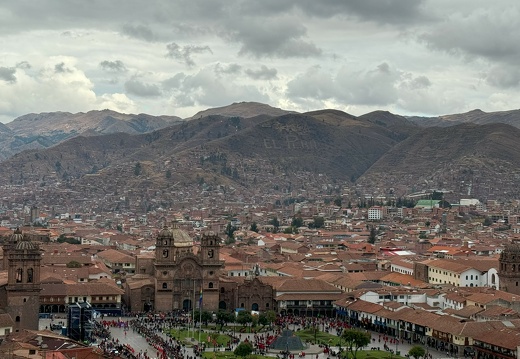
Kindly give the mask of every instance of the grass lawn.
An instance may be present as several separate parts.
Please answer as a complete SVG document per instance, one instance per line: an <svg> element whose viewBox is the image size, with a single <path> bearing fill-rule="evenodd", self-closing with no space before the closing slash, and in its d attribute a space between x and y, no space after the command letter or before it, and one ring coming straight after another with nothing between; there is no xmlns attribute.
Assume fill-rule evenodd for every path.
<svg viewBox="0 0 520 359"><path fill-rule="evenodd" d="M321 343L326 344L332 346L338 346L339 342L339 337L328 333L317 330L315 335L314 329L310 328L310 329L295 331L294 334L300 337L304 342L308 342L315 343L315 337L316 339L316 344Z"/></svg>
<svg viewBox="0 0 520 359"><path fill-rule="evenodd" d="M401 356L393 355L389 352L376 350L376 351L369 350L367 351L358 351L357 355L357 359L387 359L391 358L398 359L405 359L405 358Z"/></svg>
<svg viewBox="0 0 520 359"><path fill-rule="evenodd" d="M233 352L205 352L202 357L205 359L222 359L239 358L241 357L235 356ZM273 359L273 357L252 354L247 356L247 359L261 359L266 358Z"/></svg>
<svg viewBox="0 0 520 359"><path fill-rule="evenodd" d="M189 332L185 329L171 329L169 333L173 337L185 343L189 346L193 346L193 342L190 340L193 338L198 341L199 335L198 329L194 333L191 329ZM213 345L213 340L216 340L217 344L226 346L231 339L228 335L216 333L201 332L200 337L201 341L206 343L208 347ZM210 338L210 342L208 342L208 335Z"/></svg>

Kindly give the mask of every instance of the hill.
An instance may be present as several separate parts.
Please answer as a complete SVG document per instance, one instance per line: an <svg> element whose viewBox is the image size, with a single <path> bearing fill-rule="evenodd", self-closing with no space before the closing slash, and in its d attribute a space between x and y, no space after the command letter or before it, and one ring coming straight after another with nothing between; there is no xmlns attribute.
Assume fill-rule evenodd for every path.
<svg viewBox="0 0 520 359"><path fill-rule="evenodd" d="M197 113L189 119L198 119L209 116L215 116L215 115L227 117L232 117L249 118L261 115L271 116L272 117L279 116L290 113L294 113L294 111L289 111L269 106L270 105L254 102L239 102L241 103L236 103L226 106L208 109Z"/></svg>
<svg viewBox="0 0 520 359"><path fill-rule="evenodd" d="M171 118L125 115L120 118L108 111L94 112L84 127L78 122L65 134L66 114L47 114L40 119L22 118L5 128L0 127L0 136L11 136L16 131L22 136L37 135L29 130L31 122L46 121L55 124L55 132L47 130L47 137L42 136L31 142L40 144L40 148L23 151L2 162L4 170L0 174L0 180L7 184L56 191L61 197L64 192L82 194L86 197L101 198L109 205L128 206L128 197L138 202L144 209L186 201L186 205L211 193L233 200L257 195L260 202L271 196L276 202L283 198L297 198L323 193L329 196L342 194L343 186L355 185L357 195L373 194L387 196L401 195L427 189L446 189L457 195L478 196L517 194L520 163L520 129L509 125L464 123L446 127L421 127L408 118L382 111L376 111L359 117L337 110L326 109L304 113L286 113L276 116L249 111L249 117L231 116L232 111L220 111L223 115L210 115L183 121ZM64 136L75 136L52 146L52 133ZM230 105L243 112L251 103ZM123 130L137 134L119 132L100 135L97 133ZM142 134L154 126L167 126ZM118 198L126 198L122 205Z"/></svg>
<svg viewBox="0 0 520 359"><path fill-rule="evenodd" d="M431 188L455 190L457 194L473 195L494 194L498 191L505 191L509 193L519 193L516 183L520 172L520 140L520 129L506 124L489 124L483 125L462 124L449 127L434 127L425 129L412 135L398 144L378 159L360 178L359 183L369 187L394 188L395 192L408 193Z"/></svg>
<svg viewBox="0 0 520 359"><path fill-rule="evenodd" d="M393 147L405 135L339 111L326 110L305 114L288 114L277 117L261 116L245 119L233 117L210 116L181 123L148 134L132 135L118 133L102 136L81 136L66 141L49 149L24 151L3 162L4 166L10 170L0 175L8 183L46 183L74 181L76 185L107 190L114 188L142 188L163 190L175 183L187 186L194 183L207 183L244 188L275 186L279 182L282 187L305 186L309 176L354 180L361 175L379 158Z"/></svg>
<svg viewBox="0 0 520 359"><path fill-rule="evenodd" d="M86 113L76 113L58 112L34 114L28 114L17 118L11 122L0 126L0 159L4 159L24 150L48 148L68 139L81 135L88 136L121 132L131 134L145 133L169 126L174 123L182 121L182 119L172 116L152 116L144 114L123 114L108 110L101 111L90 111Z"/></svg>
<svg viewBox="0 0 520 359"><path fill-rule="evenodd" d="M487 113L478 109L466 113L446 115L435 117L408 117L408 120L417 125L423 127L434 127L432 126L442 127L451 126L464 123L468 123L481 124L481 125L499 123L508 124L518 128L520 128L520 110L516 110L496 112Z"/></svg>

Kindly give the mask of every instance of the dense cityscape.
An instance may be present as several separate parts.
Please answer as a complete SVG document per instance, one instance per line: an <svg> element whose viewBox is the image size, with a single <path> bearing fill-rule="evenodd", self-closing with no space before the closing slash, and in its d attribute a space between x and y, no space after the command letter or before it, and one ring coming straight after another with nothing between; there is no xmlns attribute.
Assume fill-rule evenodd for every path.
<svg viewBox="0 0 520 359"><path fill-rule="evenodd" d="M229 321L237 323L229 327L238 332L250 326L253 331L266 327L296 329L296 333L334 333L338 339L345 328L362 328L401 344L422 345L437 357L456 356L486 357L498 351L505 357L514 357L520 320L518 294L520 246L513 243L520 238L518 201L502 202L467 198L449 204L440 190L390 201L371 198L355 198L345 194L323 197L313 200L267 199L265 204L232 202L210 206L168 208L147 212L68 212L66 207L24 206L4 208L2 218L4 285L7 295L4 331L3 353L29 351L46 352L42 346L16 347L15 343L28 338L25 329L56 329L43 335L56 341L56 330L61 334L62 326L52 326L61 317L69 335L76 332L68 318L76 305L88 307L94 317L115 320L131 317L120 325L166 333L167 328L198 326L199 320L189 312L195 310L215 327L224 313L236 313ZM98 343L113 324L108 322L102 328L79 331L77 350L83 341ZM254 351L265 352L276 336L276 331L255 335ZM229 342L221 350L235 348L241 338L230 333ZM184 322L173 322L172 313L184 313ZM252 322L238 318L238 313L253 313ZM340 348L337 344L320 348L320 353ZM180 348L167 355L180 355L186 343L179 342ZM160 321L146 319L153 313L160 315ZM104 341L105 353L115 349ZM194 351L206 341L195 341ZM48 324L40 328L38 317ZM141 322L131 322L136 313Z"/></svg>

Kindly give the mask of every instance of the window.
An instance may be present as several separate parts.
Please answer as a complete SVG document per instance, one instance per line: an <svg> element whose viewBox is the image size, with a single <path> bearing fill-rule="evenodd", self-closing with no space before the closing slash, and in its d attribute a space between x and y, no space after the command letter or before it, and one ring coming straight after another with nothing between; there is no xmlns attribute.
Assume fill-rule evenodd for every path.
<svg viewBox="0 0 520 359"><path fill-rule="evenodd" d="M213 287L213 282L209 282L208 287L208 288L212 289Z"/></svg>
<svg viewBox="0 0 520 359"><path fill-rule="evenodd" d="M36 350L34 349L29 349L29 355L35 355L36 354Z"/></svg>
<svg viewBox="0 0 520 359"><path fill-rule="evenodd" d="M266 303L265 306L267 308L269 308L269 303Z"/></svg>
<svg viewBox="0 0 520 359"><path fill-rule="evenodd" d="M167 258L169 254L169 251L166 249L164 249L162 253L164 258Z"/></svg>
<svg viewBox="0 0 520 359"><path fill-rule="evenodd" d="M33 268L29 268L27 271L27 283L33 283L33 276L34 272Z"/></svg>
<svg viewBox="0 0 520 359"><path fill-rule="evenodd" d="M167 284L165 281L162 285L163 290L164 289L167 289Z"/></svg>
<svg viewBox="0 0 520 359"><path fill-rule="evenodd" d="M16 272L16 283L21 283L23 278L23 270L22 268L18 268Z"/></svg>
<svg viewBox="0 0 520 359"><path fill-rule="evenodd" d="M24 303L27 302L27 298L23 298L23 301Z"/></svg>
<svg viewBox="0 0 520 359"><path fill-rule="evenodd" d="M221 286L220 293L225 293L225 289L226 288L222 287Z"/></svg>
<svg viewBox="0 0 520 359"><path fill-rule="evenodd" d="M16 316L15 321L16 322L20 322L20 316Z"/></svg>

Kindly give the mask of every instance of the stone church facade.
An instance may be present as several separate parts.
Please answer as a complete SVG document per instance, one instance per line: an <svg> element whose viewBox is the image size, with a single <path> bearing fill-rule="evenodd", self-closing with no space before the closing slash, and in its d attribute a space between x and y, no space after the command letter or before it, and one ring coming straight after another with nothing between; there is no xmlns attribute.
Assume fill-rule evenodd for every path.
<svg viewBox="0 0 520 359"><path fill-rule="evenodd" d="M520 243L514 242L505 246L505 250L500 254L498 276L500 279L499 289L514 294L520 295Z"/></svg>
<svg viewBox="0 0 520 359"><path fill-rule="evenodd" d="M7 271L7 283L0 284L0 310L10 315L14 323L13 330L16 332L25 329L38 330L39 318L39 307L41 286L40 277L41 252L39 246L33 242L17 228L3 247L4 253L4 264Z"/></svg>
<svg viewBox="0 0 520 359"><path fill-rule="evenodd" d="M203 234L200 241L200 246L195 252L193 241L185 231L179 229L175 223L171 228L165 227L157 234L155 255L153 259L137 258L136 274L126 280L125 287L125 301L129 311L159 311L166 312L178 310L189 310L199 307L200 299L202 295L202 310L214 311L218 310L219 300L219 276L224 263L220 259L220 237L212 231Z"/></svg>

